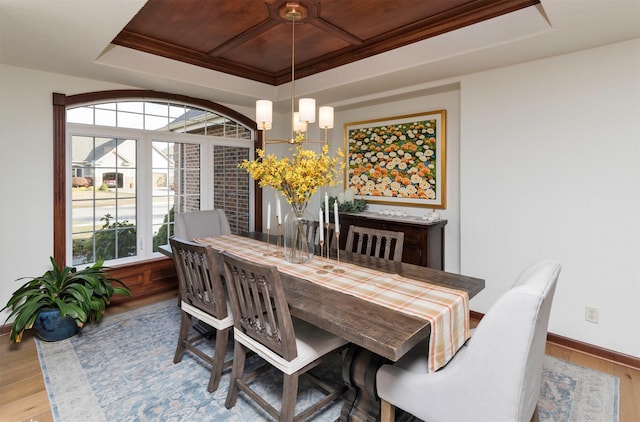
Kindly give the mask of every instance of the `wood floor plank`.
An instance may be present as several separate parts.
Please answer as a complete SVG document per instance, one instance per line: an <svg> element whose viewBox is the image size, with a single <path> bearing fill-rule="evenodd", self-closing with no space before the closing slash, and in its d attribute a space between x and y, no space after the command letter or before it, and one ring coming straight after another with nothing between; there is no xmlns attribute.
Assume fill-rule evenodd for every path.
<svg viewBox="0 0 640 422"><path fill-rule="evenodd" d="M49 415L50 420L52 420L49 403L46 391L43 390L34 394L26 395L16 400L1 406L0 407L0 415L2 415L3 420L10 421L35 420L45 420L44 415Z"/></svg>
<svg viewBox="0 0 640 422"><path fill-rule="evenodd" d="M640 421L640 371L626 366L614 365L613 373L612 374L620 379L620 422L635 422Z"/></svg>
<svg viewBox="0 0 640 422"><path fill-rule="evenodd" d="M33 371L23 376L23 379L14 382L5 386L4 383L0 388L0 406L6 405L23 397L28 395L32 395L42 391L46 388L40 371Z"/></svg>

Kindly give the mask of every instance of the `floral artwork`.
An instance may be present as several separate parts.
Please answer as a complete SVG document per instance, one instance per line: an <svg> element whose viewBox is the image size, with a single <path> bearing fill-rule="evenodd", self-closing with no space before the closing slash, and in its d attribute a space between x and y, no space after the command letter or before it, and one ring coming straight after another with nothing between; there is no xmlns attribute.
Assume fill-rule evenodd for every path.
<svg viewBox="0 0 640 422"><path fill-rule="evenodd" d="M445 109L433 112L345 124L346 173L345 182L345 189L353 193L355 198L382 204L397 204L435 208L446 208L445 159Z"/></svg>

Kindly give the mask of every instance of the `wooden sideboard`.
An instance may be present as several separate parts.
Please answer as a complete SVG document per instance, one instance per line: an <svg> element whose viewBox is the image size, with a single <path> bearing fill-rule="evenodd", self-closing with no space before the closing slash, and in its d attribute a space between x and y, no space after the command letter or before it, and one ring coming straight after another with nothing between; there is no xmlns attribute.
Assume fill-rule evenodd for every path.
<svg viewBox="0 0 640 422"><path fill-rule="evenodd" d="M340 243L340 248L344 250L349 226L353 225L383 230L398 231L405 233L402 262L414 264L444 271L444 230L447 220L440 219L431 223L418 217L392 217L369 212L360 213L340 213L340 224L341 228Z"/></svg>

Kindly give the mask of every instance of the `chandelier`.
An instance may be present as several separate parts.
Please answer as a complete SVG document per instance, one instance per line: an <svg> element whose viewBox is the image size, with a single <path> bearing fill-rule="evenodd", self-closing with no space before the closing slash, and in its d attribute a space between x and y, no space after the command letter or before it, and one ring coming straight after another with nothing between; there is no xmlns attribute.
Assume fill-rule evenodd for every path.
<svg viewBox="0 0 640 422"><path fill-rule="evenodd" d="M304 134L304 141L308 144L308 129L310 123L315 123L316 119L316 101L312 98L303 98L299 99L299 111L295 112L295 24L307 16L307 8L297 3L287 3L280 9L280 16L291 21L292 30L291 79L291 138L287 140L266 140L266 132L272 128L273 103L269 100L256 100L256 120L258 129L263 131L263 143L262 148L264 152L267 143L281 143L285 142L293 144L300 141L299 137L295 136L298 132ZM334 113L333 107L325 106L319 108L318 113L318 124L320 128L324 130L324 143L327 144L327 130L333 128L334 120Z"/></svg>

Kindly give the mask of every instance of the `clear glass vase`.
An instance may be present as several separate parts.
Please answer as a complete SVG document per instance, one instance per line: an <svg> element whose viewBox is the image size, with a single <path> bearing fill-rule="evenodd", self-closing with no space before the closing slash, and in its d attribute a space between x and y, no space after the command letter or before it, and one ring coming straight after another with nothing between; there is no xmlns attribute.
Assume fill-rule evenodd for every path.
<svg viewBox="0 0 640 422"><path fill-rule="evenodd" d="M305 263L310 261L314 255L314 250L315 222L312 216L306 210L306 204L293 204L290 212L285 215L283 223L284 247L285 258L289 261L295 263Z"/></svg>

